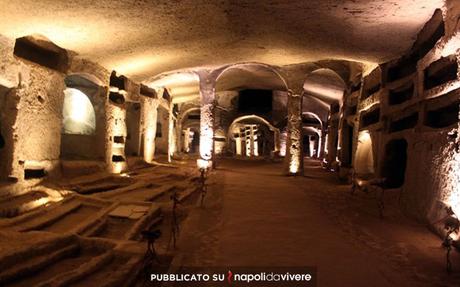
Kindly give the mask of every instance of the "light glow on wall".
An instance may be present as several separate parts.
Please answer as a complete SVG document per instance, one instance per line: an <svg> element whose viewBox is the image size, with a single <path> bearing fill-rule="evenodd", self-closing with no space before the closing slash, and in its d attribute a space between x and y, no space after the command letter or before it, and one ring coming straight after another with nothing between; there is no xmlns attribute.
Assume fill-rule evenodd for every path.
<svg viewBox="0 0 460 287"><path fill-rule="evenodd" d="M292 174L297 174L299 170L299 166L300 166L298 159L297 161L298 155L298 154L293 153L292 156L289 166L289 172Z"/></svg>
<svg viewBox="0 0 460 287"><path fill-rule="evenodd" d="M374 174L374 164L372 144L372 140L369 131L360 131L358 138L358 144L354 162L355 170L357 174Z"/></svg>
<svg viewBox="0 0 460 287"><path fill-rule="evenodd" d="M73 88L67 88L64 92L63 119L63 133L67 134L71 134L90 135L94 133L96 129L96 118L94 109L92 104L89 99L84 93L77 89Z"/></svg>
<svg viewBox="0 0 460 287"><path fill-rule="evenodd" d="M448 164L450 165L449 172L444 179L444 189L445 193L443 196L443 200L447 205L451 207L457 217L460 217L460 153L454 153L452 160Z"/></svg>

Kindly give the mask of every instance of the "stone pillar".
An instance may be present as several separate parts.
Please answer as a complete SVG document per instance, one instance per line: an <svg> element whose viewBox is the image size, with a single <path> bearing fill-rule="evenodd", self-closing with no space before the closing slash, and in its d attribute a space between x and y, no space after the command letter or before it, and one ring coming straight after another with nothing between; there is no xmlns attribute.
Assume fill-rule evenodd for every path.
<svg viewBox="0 0 460 287"><path fill-rule="evenodd" d="M200 117L200 144L199 148L201 161L198 163L200 167L210 167L212 163L212 159L214 142L214 111L215 89L214 81L211 80L208 74L200 74L200 98L201 102Z"/></svg>
<svg viewBox="0 0 460 287"><path fill-rule="evenodd" d="M329 120L328 135L328 153L327 158L328 166L331 168L334 164L336 161L337 154L338 140L338 120L336 119L336 115L332 115L330 121Z"/></svg>
<svg viewBox="0 0 460 287"><path fill-rule="evenodd" d="M183 139L183 133L181 121L182 123L182 121L180 117L178 117L176 121L176 152L181 153L184 151L183 146L184 146Z"/></svg>
<svg viewBox="0 0 460 287"><path fill-rule="evenodd" d="M320 150L319 154L319 158L324 158L325 151L326 145L326 133L324 129L324 128L321 129L320 142L320 147L319 145Z"/></svg>
<svg viewBox="0 0 460 287"><path fill-rule="evenodd" d="M250 125L250 157L254 157L255 155L255 147L254 130L254 125Z"/></svg>
<svg viewBox="0 0 460 287"><path fill-rule="evenodd" d="M299 93L295 94L290 91L288 93L288 104L287 108L288 112L288 125L287 123L288 131L286 145L286 150L285 165L286 173L290 175L299 175L303 174L303 159L302 136L302 97Z"/></svg>
<svg viewBox="0 0 460 287"><path fill-rule="evenodd" d="M171 103L169 103L168 120L168 162L170 162L172 161L172 157L175 151L175 146L174 127L173 108L173 104Z"/></svg>
<svg viewBox="0 0 460 287"><path fill-rule="evenodd" d="M153 161L155 150L155 142L157 122L157 111L160 100L147 97L141 97L141 120L142 122L141 129L143 137L143 157L146 162L150 163Z"/></svg>

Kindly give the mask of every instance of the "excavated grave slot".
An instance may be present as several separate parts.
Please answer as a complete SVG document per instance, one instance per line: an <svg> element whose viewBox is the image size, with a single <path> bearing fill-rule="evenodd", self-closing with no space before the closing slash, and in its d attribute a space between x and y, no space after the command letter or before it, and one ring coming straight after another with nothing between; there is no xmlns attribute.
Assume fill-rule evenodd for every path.
<svg viewBox="0 0 460 287"><path fill-rule="evenodd" d="M102 228L92 235L94 237L99 237L115 239L123 239L124 235L133 227L136 222L136 220L120 217L116 217L108 216Z"/></svg>
<svg viewBox="0 0 460 287"><path fill-rule="evenodd" d="M114 143L124 144L125 142L125 140L123 136L115 136L113 137Z"/></svg>
<svg viewBox="0 0 460 287"><path fill-rule="evenodd" d="M81 266L90 261L91 259L104 253L105 249L94 247L83 247L79 246L73 250L71 250L60 259L52 262L46 266L38 272L34 272L29 274L21 274L21 276L15 279L10 286L16 287L25 286L35 286L57 275L77 269Z"/></svg>
<svg viewBox="0 0 460 287"><path fill-rule="evenodd" d="M60 72L66 73L68 66L68 58L67 51L53 44L53 43L27 36L28 37L24 37L16 39L14 50L14 55L24 59Z"/></svg>
<svg viewBox="0 0 460 287"><path fill-rule="evenodd" d="M12 218L23 214L31 211L41 206L41 205L37 204L36 206L32 206L28 207L28 205L32 204L35 202L39 201L48 197L48 195L42 192L38 191L33 191L25 194L13 197L8 197L0 200L0 218Z"/></svg>
<svg viewBox="0 0 460 287"><path fill-rule="evenodd" d="M109 95L109 99L112 103L120 105L125 103L125 99L124 95L121 94L116 92L110 92Z"/></svg>
<svg viewBox="0 0 460 287"><path fill-rule="evenodd" d="M370 125L378 123L380 119L380 108L378 108L371 110L372 111L364 112L361 116L361 128L364 128L370 126Z"/></svg>
<svg viewBox="0 0 460 287"><path fill-rule="evenodd" d="M157 94L155 90L150 88L147 86L143 84L141 84L140 90L140 94L144 95L145 96L153 98L157 98Z"/></svg>
<svg viewBox="0 0 460 287"><path fill-rule="evenodd" d="M127 78L123 76L117 76L115 71L114 70L111 74L110 79L110 85L111 87L115 87L119 89L120 90L125 90L125 82Z"/></svg>
<svg viewBox="0 0 460 287"><path fill-rule="evenodd" d="M114 177L105 178L97 180L71 187L71 189L81 194L91 194L100 192L104 192L116 189L130 185L134 182L131 178Z"/></svg>
<svg viewBox="0 0 460 287"><path fill-rule="evenodd" d="M389 68L387 73L389 82L392 82L410 75L414 74L416 71L417 62L425 56L445 34L445 27L441 10L437 9L430 20L425 25L419 34L416 41L413 46L411 53L401 58L394 66Z"/></svg>
<svg viewBox="0 0 460 287"><path fill-rule="evenodd" d="M365 99L369 97L379 91L381 87L380 83L378 83L365 90L363 93L362 99Z"/></svg>
<svg viewBox="0 0 460 287"><path fill-rule="evenodd" d="M390 124L389 132L391 133L408 129L413 128L417 125L419 117L417 112L414 113L401 119L393 121Z"/></svg>
<svg viewBox="0 0 460 287"><path fill-rule="evenodd" d="M53 232L59 232L57 233L67 232L71 230L76 226L90 217L100 210L100 207L95 206L91 205L83 204L77 208L69 213L66 214L62 217L41 228L41 230Z"/></svg>
<svg viewBox="0 0 460 287"><path fill-rule="evenodd" d="M460 102L457 101L449 105L434 110L428 111L426 113L424 124L427 126L434 128L442 128L451 126L459 121L459 106Z"/></svg>
<svg viewBox="0 0 460 287"><path fill-rule="evenodd" d="M448 57L444 57L432 63L424 72L425 77L424 78L424 85L425 89L430 89L441 85L450 81L456 80L457 78L458 64L455 56L450 56Z"/></svg>
<svg viewBox="0 0 460 287"><path fill-rule="evenodd" d="M413 97L414 91L414 87L413 82L412 84L408 86L401 89L390 90L389 95L389 105L395 105L403 103L409 100Z"/></svg>
<svg viewBox="0 0 460 287"><path fill-rule="evenodd" d="M24 169L24 179L37 179L42 178L46 176L46 172L45 169L41 168L37 168L39 169Z"/></svg>
<svg viewBox="0 0 460 287"><path fill-rule="evenodd" d="M416 70L416 66L418 59L418 58L415 54L411 54L411 55L401 58L396 65L388 69L387 77L389 82L392 82L405 77L413 74Z"/></svg>

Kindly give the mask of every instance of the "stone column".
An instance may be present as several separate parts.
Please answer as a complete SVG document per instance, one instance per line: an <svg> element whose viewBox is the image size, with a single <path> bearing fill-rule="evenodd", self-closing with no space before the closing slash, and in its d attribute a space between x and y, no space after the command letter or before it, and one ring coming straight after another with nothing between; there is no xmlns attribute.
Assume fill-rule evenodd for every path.
<svg viewBox="0 0 460 287"><path fill-rule="evenodd" d="M320 148L319 158L323 159L325 154L326 142L326 133L323 127L321 130L320 144L321 143L319 148Z"/></svg>
<svg viewBox="0 0 460 287"><path fill-rule="evenodd" d="M288 102L287 106L288 114L288 125L287 123L288 131L286 145L286 150L285 165L286 173L290 175L299 175L303 174L303 159L302 136L302 97L300 93L295 94L289 90L288 95Z"/></svg>
<svg viewBox="0 0 460 287"><path fill-rule="evenodd" d="M254 131L254 125L250 125L250 157L254 157L255 155L255 148L254 144L255 146Z"/></svg>
<svg viewBox="0 0 460 287"><path fill-rule="evenodd" d="M153 161L155 150L155 142L157 122L157 109L159 104L159 100L157 99L146 97L141 97L141 119L142 123L141 128L143 136L143 157L146 162L150 163Z"/></svg>
<svg viewBox="0 0 460 287"><path fill-rule="evenodd" d="M200 117L200 144L199 148L201 161L197 163L201 167L210 167L212 164L212 160L214 141L214 111L215 89L214 81L210 79L209 74L200 74L200 98L201 102Z"/></svg>
<svg viewBox="0 0 460 287"><path fill-rule="evenodd" d="M280 148L280 131L277 129L275 129L273 130L274 134L274 149L273 154L275 155L279 154Z"/></svg>
<svg viewBox="0 0 460 287"><path fill-rule="evenodd" d="M334 114L331 118L329 122L328 131L328 150L327 159L328 165L331 169L332 165L336 162L337 153L338 141L338 120L337 120L335 115Z"/></svg>
<svg viewBox="0 0 460 287"><path fill-rule="evenodd" d="M182 126L181 121L182 123L181 117L178 116L177 120L176 121L176 151L177 153L181 153L184 151L183 146L184 146L183 139L183 135Z"/></svg>
<svg viewBox="0 0 460 287"><path fill-rule="evenodd" d="M172 157L175 151L175 146L174 127L173 109L173 105L170 101L169 105L168 124L168 162L170 162L172 161Z"/></svg>

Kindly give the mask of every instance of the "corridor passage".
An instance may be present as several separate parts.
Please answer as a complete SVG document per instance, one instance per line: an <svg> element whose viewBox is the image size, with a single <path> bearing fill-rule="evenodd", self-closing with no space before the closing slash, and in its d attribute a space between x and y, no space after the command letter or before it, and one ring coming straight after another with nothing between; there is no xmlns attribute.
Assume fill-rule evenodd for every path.
<svg viewBox="0 0 460 287"><path fill-rule="evenodd" d="M350 185L339 182L335 173L328 172L321 168L319 161L306 161L305 166L305 176L288 178L280 175L282 163L275 164L262 161L225 160L220 162L217 170L211 176L211 184L204 207L195 211L184 224L177 262L178 266L199 266L204 268L212 266L250 266L254 267L273 266L316 266L318 271L318 286L458 286L459 279L445 274L445 252L441 245L441 240L423 226L403 218L397 211L397 201L390 194L386 199L387 206L384 220L379 218L374 195L357 193L350 195ZM456 265L460 264L458 256L453 258Z"/></svg>

